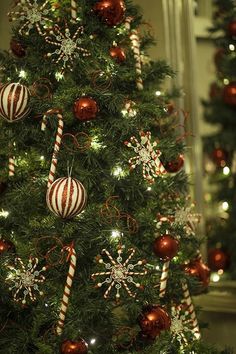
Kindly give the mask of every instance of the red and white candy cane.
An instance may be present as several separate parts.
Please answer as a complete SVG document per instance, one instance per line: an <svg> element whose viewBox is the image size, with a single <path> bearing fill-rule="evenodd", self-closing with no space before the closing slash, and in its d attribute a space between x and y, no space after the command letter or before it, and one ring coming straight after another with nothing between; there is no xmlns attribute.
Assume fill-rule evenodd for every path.
<svg viewBox="0 0 236 354"><path fill-rule="evenodd" d="M168 276L169 271L170 261L165 261L163 265L162 272L160 280L160 287L159 294L160 298L163 298L165 296L167 284Z"/></svg>
<svg viewBox="0 0 236 354"><path fill-rule="evenodd" d="M132 17L127 17L125 21L125 26L128 31L130 31L130 37L129 35L131 42L131 47L134 53L134 57L136 62L135 66L136 70L137 77L136 80L136 85L139 90L143 90L142 70L141 58L140 49L140 39L138 33L139 32L135 29L132 29L131 31L131 25L130 25L133 19Z"/></svg>
<svg viewBox="0 0 236 354"><path fill-rule="evenodd" d="M56 329L56 334L61 335L63 330L65 319L66 314L68 306L70 294L76 267L76 259L77 261L76 252L74 247L74 243L71 244L71 245L65 248L69 253L67 259L68 262L70 259L70 264L67 276L66 283L64 290L61 306L59 316L59 318Z"/></svg>
<svg viewBox="0 0 236 354"><path fill-rule="evenodd" d="M15 174L15 158L14 156L10 156L8 162L8 173L9 177L13 177Z"/></svg>
<svg viewBox="0 0 236 354"><path fill-rule="evenodd" d="M195 311L189 291L188 285L186 281L185 280L182 284L182 285L184 300L187 305L187 310L189 314L192 321L192 330L194 335L196 339L200 339L201 337L198 322Z"/></svg>
<svg viewBox="0 0 236 354"><path fill-rule="evenodd" d="M71 20L72 22L76 22L77 16L77 2L75 0L71 0Z"/></svg>
<svg viewBox="0 0 236 354"><path fill-rule="evenodd" d="M61 146L61 142L63 133L63 129L64 125L63 117L60 110L54 109L50 109L52 110L47 111L43 118L42 124L41 126L41 130L45 130L46 126L46 122L47 116L56 114L58 119L58 125L56 137L54 147L50 170L49 174L47 187L49 188L54 181L58 159L58 154Z"/></svg>

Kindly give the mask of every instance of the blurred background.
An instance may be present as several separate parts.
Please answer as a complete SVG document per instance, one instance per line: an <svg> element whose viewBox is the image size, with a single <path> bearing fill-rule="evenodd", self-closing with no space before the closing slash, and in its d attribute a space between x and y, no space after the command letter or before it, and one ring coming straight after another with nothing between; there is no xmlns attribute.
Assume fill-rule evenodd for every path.
<svg viewBox="0 0 236 354"><path fill-rule="evenodd" d="M216 122L208 123L204 117L209 115L208 101L216 98L221 81L223 86L230 83L230 69L226 76L218 61L229 54L228 63L231 67L236 55L234 43L236 36L236 8L233 14L234 18L225 16L224 10L217 8L217 1L207 0L134 0L135 3L141 6L147 22L146 28L154 33L157 41L156 46L150 50L151 59L165 59L177 73L174 83L181 89L181 94L175 105L178 109L189 113L187 124L190 136L186 138L187 152L185 159L185 166L193 184L192 191L193 199L196 203L197 211L203 215L199 229L199 237L205 236L209 237L209 241L205 241L202 250L205 259L208 255L212 272L211 283L208 293L194 299L202 309L201 320L208 323L209 327L203 333L204 339L209 343L215 344L220 348L227 346L233 347L236 351L236 278L233 255L230 255L230 249L236 248L236 231L234 242L228 235L227 223L234 210L231 195L234 188L235 172L235 156L232 146L228 148L219 138L222 126ZM0 49L9 50L9 45L11 38L11 30L7 15L13 0L0 0ZM234 21L232 38L228 35L224 42L224 33L218 34L222 21ZM224 96L226 101L232 99L230 110L234 113L236 119L236 84L230 94ZM223 181L225 189L223 197L228 195L228 199L217 199L219 189ZM210 34L208 29L213 27L213 17L215 25L219 24L218 28ZM228 50L220 56L220 48L227 45ZM217 49L215 38L221 38ZM214 83L216 91L208 92ZM231 0L221 0L225 4ZM161 96L161 91L156 93Z"/></svg>

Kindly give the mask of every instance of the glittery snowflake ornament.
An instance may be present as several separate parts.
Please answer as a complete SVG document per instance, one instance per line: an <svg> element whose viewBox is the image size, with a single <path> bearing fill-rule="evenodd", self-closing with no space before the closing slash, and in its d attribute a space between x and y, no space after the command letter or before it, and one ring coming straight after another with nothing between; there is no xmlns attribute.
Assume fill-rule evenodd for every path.
<svg viewBox="0 0 236 354"><path fill-rule="evenodd" d="M50 2L47 0L40 6L37 2L37 0L21 0L17 3L17 7L19 7L19 11L13 11L8 13L9 19L11 21L18 20L25 23L20 27L19 32L22 35L29 35L29 32L35 27L40 35L44 35L41 28L48 24L54 22L47 17L49 13L49 9L46 9L46 5Z"/></svg>
<svg viewBox="0 0 236 354"><path fill-rule="evenodd" d="M185 348L184 347L188 345L188 341L185 335L189 336L187 337L192 336L192 332L191 325L192 322L190 318L188 318L188 314L184 312L184 310L179 306L172 306L171 313L172 311L171 325L170 330L173 336L173 340L177 340L179 342L181 350Z"/></svg>
<svg viewBox="0 0 236 354"><path fill-rule="evenodd" d="M58 48L52 53L47 53L47 57L50 57L54 55L58 57L54 60L56 64L62 62L62 72L67 68L72 69L72 65L74 60L82 55L83 57L91 55L88 50L81 47L82 39L77 37L84 34L84 30L83 26L79 26L74 35L72 36L67 25L63 34L59 27L59 26L55 25L53 30L50 31L51 38L50 36L45 38L46 42Z"/></svg>
<svg viewBox="0 0 236 354"><path fill-rule="evenodd" d="M11 271L6 280L14 284L8 289L14 291L14 297L13 295L14 300L18 302L22 302L22 304L26 304L27 298L28 296L32 302L36 300L36 295L33 293L38 291L39 295L43 295L43 292L39 290L38 284L45 282L45 277L41 273L47 270L45 266L40 270L36 270L38 263L38 258L30 258L26 267L20 258L16 258L16 264L20 265L18 269L11 267Z"/></svg>
<svg viewBox="0 0 236 354"><path fill-rule="evenodd" d="M153 184L155 178L160 175L167 173L159 158L161 154L160 150L155 147L157 147L157 143L155 140L152 144L151 139L151 132L147 131L146 133L142 131L143 132L139 132L141 140L139 142L135 136L131 137L129 142L126 141L125 144L128 147L133 149L137 156L133 157L129 159L130 168L133 169L138 165L142 165L144 179Z"/></svg>
<svg viewBox="0 0 236 354"><path fill-rule="evenodd" d="M185 206L176 210L175 214L174 223L176 224L183 225L186 233L188 235L195 235L195 232L196 226L200 221L201 215L193 212L193 207L194 209L195 205L193 202L190 206Z"/></svg>
<svg viewBox="0 0 236 354"><path fill-rule="evenodd" d="M133 248L129 249L129 256L124 262L122 256L124 246L119 246L118 251L118 256L115 260L106 249L102 249L102 254L106 255L110 261L110 263L105 263L103 259L99 257L99 263L104 265L107 271L103 272L100 272L92 274L92 279L99 276L107 276L103 282L99 282L96 286L100 288L105 284L109 284L109 286L104 294L104 298L107 299L113 287L115 287L116 291L116 301L119 301L120 297L120 289L123 287L127 292L129 296L135 298L136 294L131 291L127 283L132 284L137 288L141 288L141 284L134 281L133 276L143 276L147 274L147 270L139 271L134 271L134 267L145 265L147 261L143 260L139 260L136 264L129 263L135 254L135 250Z"/></svg>

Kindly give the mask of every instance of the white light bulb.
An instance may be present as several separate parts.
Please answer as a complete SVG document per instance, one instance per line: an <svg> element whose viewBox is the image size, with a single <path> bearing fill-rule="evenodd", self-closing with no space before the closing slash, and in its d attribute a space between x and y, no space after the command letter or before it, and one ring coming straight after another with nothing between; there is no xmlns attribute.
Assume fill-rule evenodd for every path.
<svg viewBox="0 0 236 354"><path fill-rule="evenodd" d="M96 343L96 339L94 338L93 337L90 341L90 344L93 345Z"/></svg>
<svg viewBox="0 0 236 354"><path fill-rule="evenodd" d="M228 175L230 172L230 168L227 166L226 165L223 169L223 173L224 175Z"/></svg>
<svg viewBox="0 0 236 354"><path fill-rule="evenodd" d="M117 177L122 175L123 170L122 169L119 165L118 167L114 168L113 173L113 175Z"/></svg>
<svg viewBox="0 0 236 354"><path fill-rule="evenodd" d="M43 160L46 158L44 156L40 156L40 160L44 161Z"/></svg>
<svg viewBox="0 0 236 354"><path fill-rule="evenodd" d="M2 209L0 212L0 217L2 217L7 218L9 216L9 212Z"/></svg>
<svg viewBox="0 0 236 354"><path fill-rule="evenodd" d="M56 80L59 81L63 79L64 77L64 75L60 72L56 72L55 75Z"/></svg>
<svg viewBox="0 0 236 354"><path fill-rule="evenodd" d="M234 51L235 49L235 48L234 44L229 44L229 47L230 51Z"/></svg>
<svg viewBox="0 0 236 354"><path fill-rule="evenodd" d="M218 282L220 280L220 276L216 273L213 273L211 276L212 281L214 282Z"/></svg>
<svg viewBox="0 0 236 354"><path fill-rule="evenodd" d="M160 266L158 264L156 267L156 270L160 271L158 270L160 270Z"/></svg>
<svg viewBox="0 0 236 354"><path fill-rule="evenodd" d="M116 230L112 230L111 237L112 238L114 239L119 238L121 234L120 231Z"/></svg>
<svg viewBox="0 0 236 354"><path fill-rule="evenodd" d="M151 187L147 187L147 191L151 191L153 189Z"/></svg>
<svg viewBox="0 0 236 354"><path fill-rule="evenodd" d="M160 92L159 90L155 92L156 96L160 96L161 94L161 90Z"/></svg>
<svg viewBox="0 0 236 354"><path fill-rule="evenodd" d="M229 209L229 205L227 201L224 201L222 204L222 208L225 212L226 211Z"/></svg>
<svg viewBox="0 0 236 354"><path fill-rule="evenodd" d="M226 78L225 77L223 81L225 85L228 85L229 84L229 80Z"/></svg>
<svg viewBox="0 0 236 354"><path fill-rule="evenodd" d="M20 70L19 75L20 78L26 78L27 76L27 75L26 71L22 70Z"/></svg>

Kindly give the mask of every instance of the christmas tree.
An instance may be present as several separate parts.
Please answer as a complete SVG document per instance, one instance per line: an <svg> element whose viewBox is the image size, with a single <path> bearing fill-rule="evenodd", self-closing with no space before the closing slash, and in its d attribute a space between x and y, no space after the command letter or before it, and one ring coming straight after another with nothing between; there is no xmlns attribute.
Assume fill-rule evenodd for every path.
<svg viewBox="0 0 236 354"><path fill-rule="evenodd" d="M213 276L216 282L220 279L236 278L235 268L236 254L233 245L236 235L235 206L235 184L236 172L235 168L236 158L235 132L236 94L236 85L235 81L236 77L236 57L235 53L236 43L236 5L234 0L226 0L222 1L214 1L215 7L212 29L210 29L216 48L214 59L216 70L216 81L211 85L210 92L210 101L204 102L205 110L205 119L216 127L213 134L205 138L205 153L208 157L207 170L207 174L209 182L211 198L208 198L208 210L214 211L209 214L208 226L209 248L209 265L213 271L219 272Z"/></svg>
<svg viewBox="0 0 236 354"><path fill-rule="evenodd" d="M139 9L127 0L74 1L20 0L15 3L7 16L15 23L9 52L1 53L0 116L1 163L0 272L1 280L0 333L0 353L40 353L109 354L121 352L166 353L218 353L214 349L206 347L202 342L197 318L190 294L200 293L206 289L209 281L209 270L202 260L195 228L199 218L187 193L187 179L183 167L184 140L179 128L178 110L170 101L171 94L162 90L163 79L174 74L165 62L151 62L145 53L154 40L145 26Z"/></svg>

